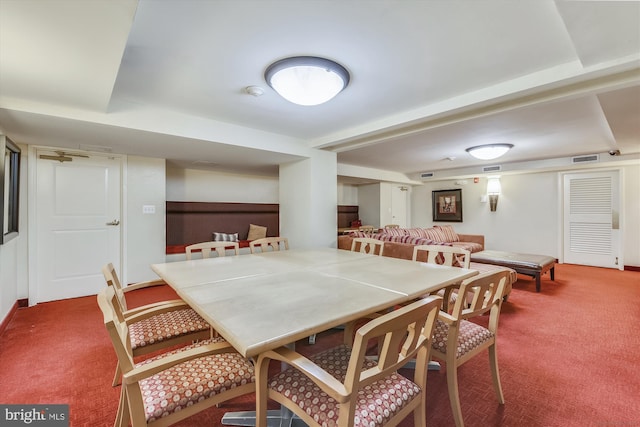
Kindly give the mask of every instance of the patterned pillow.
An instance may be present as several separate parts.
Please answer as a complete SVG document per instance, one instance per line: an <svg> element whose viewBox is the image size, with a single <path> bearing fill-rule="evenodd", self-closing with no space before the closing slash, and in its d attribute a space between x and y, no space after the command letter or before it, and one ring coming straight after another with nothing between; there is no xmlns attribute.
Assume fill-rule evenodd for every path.
<svg viewBox="0 0 640 427"><path fill-rule="evenodd" d="M229 234L225 233L213 232L213 241L220 241L237 242L238 240L238 233Z"/></svg>
<svg viewBox="0 0 640 427"><path fill-rule="evenodd" d="M450 242L459 242L460 240L458 234L454 231L453 226L449 225L445 225L447 226L435 226L433 227L441 231L444 235L446 240L443 241Z"/></svg>
<svg viewBox="0 0 640 427"><path fill-rule="evenodd" d="M426 230L422 228L413 228L407 230L407 234L411 236L418 237L426 238L430 237L427 234Z"/></svg>
<svg viewBox="0 0 640 427"><path fill-rule="evenodd" d="M383 233L384 234L391 236L401 236L406 235L406 233L405 229L401 228L384 228Z"/></svg>
<svg viewBox="0 0 640 427"><path fill-rule="evenodd" d="M247 240L254 240L261 239L266 237L267 227L250 224Z"/></svg>
<svg viewBox="0 0 640 427"><path fill-rule="evenodd" d="M427 228L429 229L425 229L426 237L427 237L436 242L446 242L447 237L446 236L444 232L437 228Z"/></svg>

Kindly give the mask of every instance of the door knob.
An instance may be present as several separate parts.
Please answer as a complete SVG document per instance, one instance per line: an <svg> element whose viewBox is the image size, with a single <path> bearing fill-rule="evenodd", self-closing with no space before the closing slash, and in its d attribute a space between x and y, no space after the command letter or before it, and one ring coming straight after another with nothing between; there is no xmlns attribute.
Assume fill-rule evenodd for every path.
<svg viewBox="0 0 640 427"><path fill-rule="evenodd" d="M119 225L120 221L116 219L117 220L110 221L112 222L108 222L105 224L111 226L115 226Z"/></svg>

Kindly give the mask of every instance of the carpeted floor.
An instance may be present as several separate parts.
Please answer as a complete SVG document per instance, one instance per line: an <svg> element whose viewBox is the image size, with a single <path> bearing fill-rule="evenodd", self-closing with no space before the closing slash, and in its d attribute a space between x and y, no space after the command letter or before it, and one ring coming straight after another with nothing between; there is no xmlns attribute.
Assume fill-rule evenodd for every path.
<svg viewBox="0 0 640 427"><path fill-rule="evenodd" d="M535 293L535 281L524 276L516 283L508 302L503 305L498 342L501 375L506 404L498 405L491 383L488 357L477 357L458 369L463 414L467 427L508 426L573 427L640 426L640 339L636 331L640 322L640 273L563 264L556 267L556 282L544 275L541 293ZM0 338L0 403L48 404L59 403L70 404L71 426L107 426L113 424L120 389L110 386L116 362L115 356L102 322L102 318L94 296L42 304L28 308L19 309ZM444 368L441 372L430 371L427 395L427 424L433 427L453 426L453 422L449 405ZM253 394L194 416L178 425L185 426L218 426L223 412L254 409ZM173 291L166 286L128 294L130 305L134 306L154 300L175 298ZM319 335L317 345L311 346L304 341L297 343L297 350L308 354L332 345L341 339L341 331L330 331ZM407 427L413 424L410 418L401 425Z"/></svg>

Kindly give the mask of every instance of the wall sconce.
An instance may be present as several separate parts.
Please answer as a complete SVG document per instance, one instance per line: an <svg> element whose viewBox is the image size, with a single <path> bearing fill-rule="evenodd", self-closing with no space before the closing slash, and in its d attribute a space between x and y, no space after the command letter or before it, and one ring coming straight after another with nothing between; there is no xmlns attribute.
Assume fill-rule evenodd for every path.
<svg viewBox="0 0 640 427"><path fill-rule="evenodd" d="M490 207L490 211L495 212L497 207L498 198L501 192L501 186L499 177L489 177L487 184L487 193L489 197Z"/></svg>

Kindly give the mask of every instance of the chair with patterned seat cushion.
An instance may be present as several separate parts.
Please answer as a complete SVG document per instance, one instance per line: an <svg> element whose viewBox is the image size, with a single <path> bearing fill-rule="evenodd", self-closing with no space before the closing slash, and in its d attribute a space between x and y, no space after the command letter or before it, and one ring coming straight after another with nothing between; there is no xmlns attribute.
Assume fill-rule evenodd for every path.
<svg viewBox="0 0 640 427"><path fill-rule="evenodd" d="M222 338L212 338L184 347L165 352L138 363L134 363L134 355L131 346L130 328L119 318L117 298L113 287L108 286L99 293L97 299L104 318L104 323L123 371L123 383L115 426L125 426L170 425L210 407L238 396L255 392L255 375L253 365L238 353Z"/></svg>
<svg viewBox="0 0 640 427"><path fill-rule="evenodd" d="M125 294L127 288L123 289L113 266L109 262L102 270L108 287L113 289L116 301L116 314L120 321L128 325L131 349L133 356L138 356L151 353L167 346L192 343L192 342L212 338L213 330L208 323L182 300L171 300L157 302L128 310ZM120 383L121 367L118 361L113 381L114 387ZM131 288L135 288L134 284Z"/></svg>
<svg viewBox="0 0 640 427"><path fill-rule="evenodd" d="M435 326L431 356L436 359L445 362L449 397L456 427L464 426L459 397L457 374L458 367L488 348L494 390L500 404L504 404L504 398L500 382L496 345L499 317L505 289L510 274L507 270L480 274L464 281L458 285L458 295L467 295L467 298L458 298L450 314L441 310ZM468 320L476 317L482 316L489 312L488 327Z"/></svg>
<svg viewBox="0 0 640 427"><path fill-rule="evenodd" d="M372 238L362 237L356 237L358 238L353 238L352 242L351 251L365 253L369 254L382 256L383 251L384 247L384 241Z"/></svg>
<svg viewBox="0 0 640 427"><path fill-rule="evenodd" d="M438 245L416 245L413 250L412 260L442 265L460 267L469 269L470 265L470 251L457 247ZM457 293L450 287L437 292L438 295L443 296L443 300L444 304L443 309L448 312L448 307L454 305L457 298Z"/></svg>
<svg viewBox="0 0 640 427"><path fill-rule="evenodd" d="M282 237L267 237L263 238L254 240L249 243L250 247L250 251L252 254L260 251L256 250L259 248L261 252L268 252L270 247L272 251L278 251L282 249L289 250L288 238Z"/></svg>
<svg viewBox="0 0 640 427"><path fill-rule="evenodd" d="M216 252L218 257L226 256L226 249L234 250L234 255L239 255L239 242L223 241L210 241L190 245L185 248L186 257L187 261L192 259L192 252L196 251L200 251L202 254L202 258L209 258L212 251Z"/></svg>
<svg viewBox="0 0 640 427"><path fill-rule="evenodd" d="M435 245L416 245L413 250L413 261L419 260L429 263L461 267L469 269L471 252L461 248L451 246ZM426 253L426 257L420 253Z"/></svg>
<svg viewBox="0 0 640 427"><path fill-rule="evenodd" d="M313 356L309 359L291 349L283 347L261 354L256 365L258 381L256 396L258 427L266 427L268 398L275 400L298 416L309 426L323 426L327 425L343 427L358 425L375 426L396 425L413 412L415 427L426 426L426 387L427 375L426 364L429 357L433 327L438 314L441 297L431 296L387 313L370 321L353 333L354 323L350 323L345 330L344 344ZM420 362L411 379L401 375L396 371L415 358ZM276 360L286 365L285 369L268 380L268 369L271 360ZM382 343L376 358L367 357L368 343L379 338Z"/></svg>
<svg viewBox="0 0 640 427"><path fill-rule="evenodd" d="M129 309L126 298L126 294L130 292L151 287L160 286L167 286L166 282L161 279L152 280L134 283L126 286L122 286L121 282L112 263L108 263L102 267L103 275L108 285L114 286L119 303L124 315L129 316L138 312L150 309L155 307L178 303L180 304L184 304L182 300L180 299L158 301L148 304Z"/></svg>

